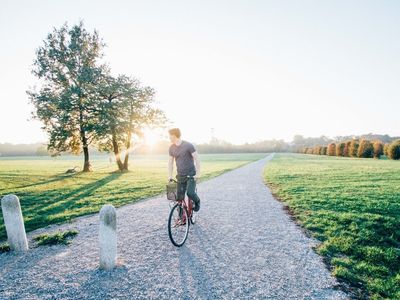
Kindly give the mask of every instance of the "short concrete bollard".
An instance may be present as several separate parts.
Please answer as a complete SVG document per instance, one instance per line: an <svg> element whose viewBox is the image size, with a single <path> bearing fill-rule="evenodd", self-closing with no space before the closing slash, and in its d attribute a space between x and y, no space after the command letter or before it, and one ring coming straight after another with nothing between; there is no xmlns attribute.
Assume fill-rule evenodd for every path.
<svg viewBox="0 0 400 300"><path fill-rule="evenodd" d="M2 211L7 234L8 241L11 250L18 251L28 251L28 245L23 218L19 200L16 195L7 195L2 198L1 203Z"/></svg>
<svg viewBox="0 0 400 300"><path fill-rule="evenodd" d="M99 235L100 257L100 268L102 269L109 270L114 268L116 264L117 250L117 244L116 221L116 211L113 205L104 205L100 211L100 222Z"/></svg>

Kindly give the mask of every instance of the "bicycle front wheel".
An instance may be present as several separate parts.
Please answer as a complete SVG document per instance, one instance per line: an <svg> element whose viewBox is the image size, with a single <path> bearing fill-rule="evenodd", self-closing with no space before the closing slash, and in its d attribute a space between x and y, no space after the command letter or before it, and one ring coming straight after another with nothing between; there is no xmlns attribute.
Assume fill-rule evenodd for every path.
<svg viewBox="0 0 400 300"><path fill-rule="evenodd" d="M168 221L168 231L169 237L173 245L177 247L181 247L185 242L188 236L190 219L189 219L187 209L179 204L177 204L171 209Z"/></svg>

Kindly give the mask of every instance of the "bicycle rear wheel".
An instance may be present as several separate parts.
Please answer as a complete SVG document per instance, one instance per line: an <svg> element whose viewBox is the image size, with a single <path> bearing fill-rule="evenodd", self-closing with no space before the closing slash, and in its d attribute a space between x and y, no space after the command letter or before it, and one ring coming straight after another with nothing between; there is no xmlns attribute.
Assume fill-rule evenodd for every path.
<svg viewBox="0 0 400 300"><path fill-rule="evenodd" d="M188 213L186 208L180 204L177 204L171 209L168 221L168 231L169 237L173 245L177 247L181 247L185 242L188 236L190 220L189 219Z"/></svg>

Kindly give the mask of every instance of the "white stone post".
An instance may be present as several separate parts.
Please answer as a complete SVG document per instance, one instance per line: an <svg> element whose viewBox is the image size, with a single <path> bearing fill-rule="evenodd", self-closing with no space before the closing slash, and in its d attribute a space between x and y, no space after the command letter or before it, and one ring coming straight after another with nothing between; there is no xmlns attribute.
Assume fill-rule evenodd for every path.
<svg viewBox="0 0 400 300"><path fill-rule="evenodd" d="M2 211L7 234L8 241L11 250L18 251L28 251L28 245L23 218L19 200L16 195L7 195L2 198L1 203Z"/></svg>
<svg viewBox="0 0 400 300"><path fill-rule="evenodd" d="M116 264L117 250L117 243L116 220L116 211L114 206L107 204L102 207L100 211L100 221L99 236L100 258L100 268L102 269L109 270L114 268Z"/></svg>

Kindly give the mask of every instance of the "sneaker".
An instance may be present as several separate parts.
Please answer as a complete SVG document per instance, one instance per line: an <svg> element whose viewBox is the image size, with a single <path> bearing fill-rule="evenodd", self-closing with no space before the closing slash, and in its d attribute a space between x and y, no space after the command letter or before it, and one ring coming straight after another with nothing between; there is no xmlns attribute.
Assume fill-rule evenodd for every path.
<svg viewBox="0 0 400 300"><path fill-rule="evenodd" d="M198 202L194 202L194 204L193 211L198 212L200 209L200 201Z"/></svg>

